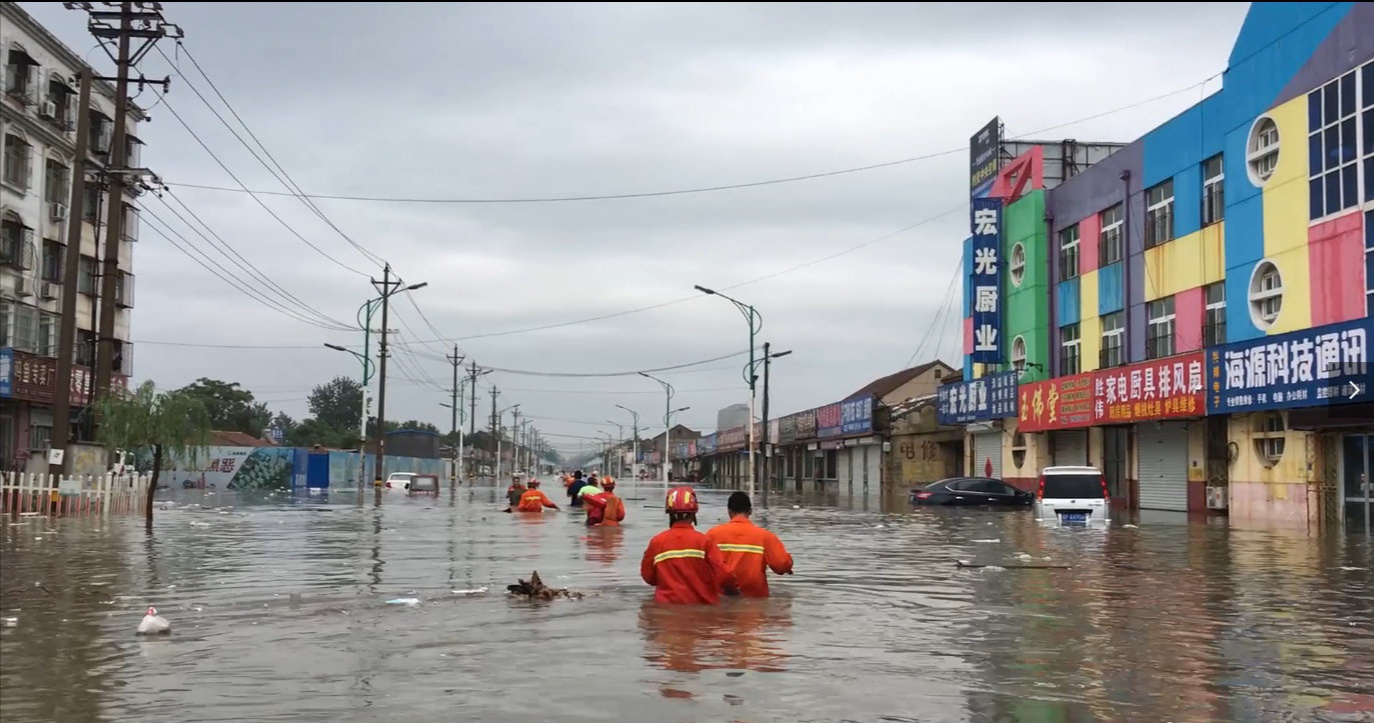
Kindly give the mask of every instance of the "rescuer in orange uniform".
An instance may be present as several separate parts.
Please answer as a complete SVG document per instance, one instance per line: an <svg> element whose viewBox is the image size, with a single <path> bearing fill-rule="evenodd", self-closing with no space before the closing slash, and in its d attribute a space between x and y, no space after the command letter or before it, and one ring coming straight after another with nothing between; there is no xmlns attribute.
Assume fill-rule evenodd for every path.
<svg viewBox="0 0 1374 723"><path fill-rule="evenodd" d="M521 495L517 509L520 512L542 512L543 508L560 509L539 488L540 482L536 479L531 479L528 484L529 489Z"/></svg>
<svg viewBox="0 0 1374 723"><path fill-rule="evenodd" d="M586 524L590 526L598 525L605 526L618 526L625 518L625 508L622 500L614 492L616 484L613 478L605 477L602 483L602 492L595 494L584 496L583 501L586 508Z"/></svg>
<svg viewBox="0 0 1374 723"><path fill-rule="evenodd" d="M763 598L769 596L766 568L780 575L792 573L793 561L780 539L772 532L754 525L750 519L753 504L745 492L735 492L730 497L727 504L730 520L711 529L707 535L721 550L729 570L743 596Z"/></svg>
<svg viewBox="0 0 1374 723"><path fill-rule="evenodd" d="M718 604L721 591L733 592L736 587L717 544L695 529L696 516L699 506L694 490L690 487L682 486L669 489L664 508L670 519L670 528L652 537L641 561L641 576L646 583L656 587L654 599L657 603L680 604Z"/></svg>

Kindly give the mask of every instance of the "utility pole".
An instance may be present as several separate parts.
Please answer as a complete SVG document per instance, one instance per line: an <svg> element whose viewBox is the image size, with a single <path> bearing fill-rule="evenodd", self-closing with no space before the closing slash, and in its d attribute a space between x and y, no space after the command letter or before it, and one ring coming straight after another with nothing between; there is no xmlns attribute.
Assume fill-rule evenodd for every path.
<svg viewBox="0 0 1374 723"><path fill-rule="evenodd" d="M451 434L457 437L457 445L454 449L453 466L453 485L455 486L461 478L462 442L462 430L459 424L459 417L461 406L460 372L462 363L466 360L466 356L460 355L458 345L455 343L452 355L446 357L453 367L453 385L451 391Z"/></svg>
<svg viewBox="0 0 1374 723"><path fill-rule="evenodd" d="M771 355L769 342L764 342L763 347L763 391L761 433L761 466L763 473L754 476L762 482L762 497L763 507L767 506L769 486L769 479L768 470L771 457L769 450L769 374Z"/></svg>
<svg viewBox="0 0 1374 723"><path fill-rule="evenodd" d="M391 269L389 263L384 266L383 280L370 279L373 286L381 295L382 316L378 351L379 359L379 372L378 409L375 433L376 439L376 448L374 472L374 486L380 489L385 477L385 451L386 429L385 407L387 382L387 362L389 355L388 339L389 331L389 298L400 286L402 282L398 279L391 279Z"/></svg>
<svg viewBox="0 0 1374 723"><path fill-rule="evenodd" d="M512 431L512 473L518 473L520 470L521 454L521 434L520 411L517 405L512 411L513 416Z"/></svg>
<svg viewBox="0 0 1374 723"><path fill-rule="evenodd" d="M116 66L116 76L97 78L115 84L114 126L107 168L107 191L109 196L104 249L100 275L100 312L96 327L95 394L92 403L108 394L118 353L114 336L116 313L118 307L119 253L124 240L124 199L126 191L144 176L151 175L146 169L128 167L128 128L130 72L160 38L183 38L181 29L163 18L160 4L126 1L118 3L102 3L106 6L117 6L118 10L93 10L93 3L64 3L68 9L80 9L89 11L88 30L98 39L115 41L116 50L112 53L106 43L101 44ZM149 80L140 75L134 81L141 89L147 85L160 85L165 93L171 79ZM89 106L81 106L77 111L83 115L89 112ZM64 306L63 313L75 313L75 303L71 308ZM69 254L79 254L79 246L69 247ZM86 158L80 157L77 163L84 164ZM141 41L134 47L134 39Z"/></svg>
<svg viewBox="0 0 1374 723"><path fill-rule="evenodd" d="M499 423L497 413L497 399L499 395L499 390L494 384L490 392L492 401L491 410L491 446L495 453L493 468L493 476L499 483L500 475L500 466Z"/></svg>
<svg viewBox="0 0 1374 723"><path fill-rule="evenodd" d="M67 250L64 255L62 272L63 278L56 371L53 422L49 459L49 474L63 475L65 451L73 439L71 432L71 412L75 355L77 288L79 284L79 254L85 217L84 208L90 117L90 97L94 76L89 66L84 66L80 72L76 127L76 156L73 166L67 225Z"/></svg>

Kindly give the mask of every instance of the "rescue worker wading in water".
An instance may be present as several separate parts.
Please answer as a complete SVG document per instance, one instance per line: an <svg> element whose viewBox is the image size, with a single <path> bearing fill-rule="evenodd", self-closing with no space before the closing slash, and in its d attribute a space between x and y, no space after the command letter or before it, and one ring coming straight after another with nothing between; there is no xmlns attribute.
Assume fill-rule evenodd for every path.
<svg viewBox="0 0 1374 723"><path fill-rule="evenodd" d="M753 504L745 492L733 492L727 503L730 520L709 530L707 536L716 543L722 552L728 568L738 585L741 594L746 597L769 597L769 590L766 567L780 575L792 573L793 561L780 539L772 532L754 525L750 519Z"/></svg>
<svg viewBox="0 0 1374 723"><path fill-rule="evenodd" d="M531 479L528 483L528 490L521 495L516 512L542 512L543 508L559 509L557 505L551 501L539 487L541 483L536 479Z"/></svg>
<svg viewBox="0 0 1374 723"><path fill-rule="evenodd" d="M684 486L670 489L666 495L665 510L669 517L670 527L652 538L641 561L641 576L646 583L656 587L654 599L657 603L680 604L718 604L721 591L734 593L736 586L716 543L694 528L699 507L693 488Z"/></svg>
<svg viewBox="0 0 1374 723"><path fill-rule="evenodd" d="M624 520L625 512L623 501L614 494L615 482L613 478L605 477L602 483L603 491L598 494L584 495L582 499L586 508L586 525L591 526L597 525L606 526L618 526Z"/></svg>

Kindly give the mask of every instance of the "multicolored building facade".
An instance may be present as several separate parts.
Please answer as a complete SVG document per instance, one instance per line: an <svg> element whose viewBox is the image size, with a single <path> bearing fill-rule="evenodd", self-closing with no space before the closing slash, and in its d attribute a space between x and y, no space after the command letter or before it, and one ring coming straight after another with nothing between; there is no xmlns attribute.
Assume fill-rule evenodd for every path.
<svg viewBox="0 0 1374 723"><path fill-rule="evenodd" d="M1030 148L990 172L975 158L971 240L965 242L965 387L977 387L983 378L1015 371L1018 400L1012 413L974 415L965 390L942 395L942 418L969 420L966 453L969 473L995 475L1029 488L1045 465L1088 464L1102 468L1115 503L1123 507L1194 512L1227 510L1233 519L1363 526L1374 498L1369 478L1374 462L1374 390L1369 345L1374 339L1374 3L1254 3L1233 46L1221 90L1059 184L1046 188L1044 148ZM992 270L988 234L994 233L1000 269Z"/></svg>

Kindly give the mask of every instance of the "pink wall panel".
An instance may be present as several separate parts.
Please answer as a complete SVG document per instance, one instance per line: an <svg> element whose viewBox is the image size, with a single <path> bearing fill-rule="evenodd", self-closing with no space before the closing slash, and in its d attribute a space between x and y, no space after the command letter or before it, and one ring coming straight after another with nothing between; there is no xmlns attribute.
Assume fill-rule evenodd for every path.
<svg viewBox="0 0 1374 723"><path fill-rule="evenodd" d="M1365 269L1362 214L1357 211L1309 228L1309 248L1312 325L1316 326L1341 322L1363 317L1366 311L1365 286L1364 273Z"/></svg>
<svg viewBox="0 0 1374 723"><path fill-rule="evenodd" d="M1205 310L1205 299L1203 287L1196 287L1175 294L1175 353L1181 353L1195 351L1202 348L1202 334Z"/></svg>
<svg viewBox="0 0 1374 723"><path fill-rule="evenodd" d="M971 317L963 319L963 354L970 355L973 351L973 322Z"/></svg>
<svg viewBox="0 0 1374 723"><path fill-rule="evenodd" d="M1079 234L1080 274L1085 274L1098 268L1098 254L1099 250L1098 239L1101 229L1099 216L1095 213L1079 221ZM1053 242L1057 251L1058 239L1054 239Z"/></svg>

